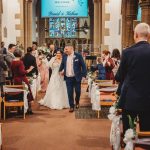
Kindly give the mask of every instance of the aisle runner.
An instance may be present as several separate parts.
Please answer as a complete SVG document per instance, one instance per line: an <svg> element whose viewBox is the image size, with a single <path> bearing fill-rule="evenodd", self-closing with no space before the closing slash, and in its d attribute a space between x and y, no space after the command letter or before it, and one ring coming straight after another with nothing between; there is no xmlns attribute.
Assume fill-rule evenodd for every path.
<svg viewBox="0 0 150 150"><path fill-rule="evenodd" d="M92 106L82 106L77 110L75 110L75 118L78 119L98 119L97 116L97 111L92 110ZM109 107L101 107L100 116L99 120L100 119L102 119L106 118L107 120L108 110L109 112Z"/></svg>

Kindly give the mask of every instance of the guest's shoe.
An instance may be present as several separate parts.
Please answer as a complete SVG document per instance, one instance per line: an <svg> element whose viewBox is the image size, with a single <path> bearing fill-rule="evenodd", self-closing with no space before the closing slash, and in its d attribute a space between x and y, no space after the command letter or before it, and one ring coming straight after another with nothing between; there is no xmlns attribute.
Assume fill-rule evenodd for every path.
<svg viewBox="0 0 150 150"><path fill-rule="evenodd" d="M69 111L70 113L74 112L74 108L70 108Z"/></svg>

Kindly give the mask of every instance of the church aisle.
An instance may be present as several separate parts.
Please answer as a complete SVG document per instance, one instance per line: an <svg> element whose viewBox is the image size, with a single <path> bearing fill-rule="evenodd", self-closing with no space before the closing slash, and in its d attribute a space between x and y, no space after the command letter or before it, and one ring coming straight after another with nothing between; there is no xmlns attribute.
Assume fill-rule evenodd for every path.
<svg viewBox="0 0 150 150"><path fill-rule="evenodd" d="M3 140L4 150L105 150L110 150L109 141L109 134L110 124L109 120L105 119L99 119L101 120L93 119L75 119L75 113L68 113L68 109L62 110L51 110L37 104L34 104L34 112L35 114L31 116L27 116L25 120L23 120L20 118L7 119L3 126ZM84 89L82 89L81 106L89 104L89 99L88 99ZM40 98L41 96L43 94L40 94Z"/></svg>

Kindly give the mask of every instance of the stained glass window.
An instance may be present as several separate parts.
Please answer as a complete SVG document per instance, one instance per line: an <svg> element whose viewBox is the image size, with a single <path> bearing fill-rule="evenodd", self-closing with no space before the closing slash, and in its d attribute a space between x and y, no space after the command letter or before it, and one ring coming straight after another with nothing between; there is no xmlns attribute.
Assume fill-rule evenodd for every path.
<svg viewBox="0 0 150 150"><path fill-rule="evenodd" d="M141 15L142 17L141 12L141 7L139 5L138 7L137 20L140 21L141 21Z"/></svg>
<svg viewBox="0 0 150 150"><path fill-rule="evenodd" d="M75 29L77 27L78 23L78 19L76 18L50 18L49 21L49 28L50 26L49 31L51 39L52 38L63 38L61 37L68 38L75 38L77 37L77 33Z"/></svg>

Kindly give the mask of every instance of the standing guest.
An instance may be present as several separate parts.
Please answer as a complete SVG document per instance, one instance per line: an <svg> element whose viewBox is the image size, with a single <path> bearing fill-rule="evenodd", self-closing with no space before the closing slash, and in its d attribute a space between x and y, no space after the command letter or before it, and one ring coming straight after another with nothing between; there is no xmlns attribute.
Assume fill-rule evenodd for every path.
<svg viewBox="0 0 150 150"><path fill-rule="evenodd" d="M106 73L106 80L114 80L114 76L113 71L112 71L115 66L113 61L110 56L110 51L106 50L105 49L102 53L103 61L103 66L105 67Z"/></svg>
<svg viewBox="0 0 150 150"><path fill-rule="evenodd" d="M46 57L49 62L52 56L51 55L50 48L50 44L47 44L47 50Z"/></svg>
<svg viewBox="0 0 150 150"><path fill-rule="evenodd" d="M115 68L114 66L113 71L113 72L115 76L119 67L120 61L120 51L118 49L114 49L112 52L112 56L111 57L114 62Z"/></svg>
<svg viewBox="0 0 150 150"><path fill-rule="evenodd" d="M1 42L1 50L2 52L1 53L5 55L7 54L7 51L5 47L5 43L3 42Z"/></svg>
<svg viewBox="0 0 150 150"><path fill-rule="evenodd" d="M14 53L15 58L11 63L11 67L13 75L14 84L23 84L23 82L28 86L29 92L27 96L29 104L28 114L29 112L29 114L33 114L32 111L31 107L31 103L33 100L33 98L29 83L27 78L26 75L27 74L32 71L32 70L34 67L35 66L30 66L30 68L26 70L25 69L24 65L21 59L22 55L22 51L20 50L15 50Z"/></svg>
<svg viewBox="0 0 150 150"><path fill-rule="evenodd" d="M32 54L36 59L38 57L38 53L37 49L38 43L36 42L32 42Z"/></svg>
<svg viewBox="0 0 150 150"><path fill-rule="evenodd" d="M50 47L50 52L52 57L54 57L56 55L57 51L57 50L53 44L51 44Z"/></svg>
<svg viewBox="0 0 150 150"><path fill-rule="evenodd" d="M49 69L47 60L43 55L39 55L38 60L38 69L40 74L41 80L41 92L46 92L47 86L48 86L49 78Z"/></svg>
<svg viewBox="0 0 150 150"><path fill-rule="evenodd" d="M102 62L102 58L98 57L100 58L97 58L97 67L96 67L98 71L98 80L105 80L106 78L106 74L105 67L104 67Z"/></svg>
<svg viewBox="0 0 150 150"><path fill-rule="evenodd" d="M22 58L25 68L25 70L28 70L31 66L35 67L31 70L33 71L28 72L27 75L28 77L32 77L35 73L35 75L38 75L38 70L37 66L36 59L32 54L32 47L28 47L27 50L27 52L23 58L23 60Z"/></svg>
<svg viewBox="0 0 150 150"><path fill-rule="evenodd" d="M139 120L140 130L143 131L150 131L150 78L150 45L148 42L148 40L150 36L150 27L148 24L144 23L140 23L135 27L134 32L134 38L135 44L132 46L123 50L120 66L117 73L116 78L116 79L122 86L121 85L120 95L119 108L122 108L123 112L122 115L124 132L131 127L129 125L129 120L128 116L132 116L131 117L133 121L138 115Z"/></svg>
<svg viewBox="0 0 150 150"><path fill-rule="evenodd" d="M46 57L49 62L53 56L54 58L57 52L54 45L52 44L49 45L49 50L50 50ZM52 69L50 67L49 69L49 80L50 78L52 73Z"/></svg>
<svg viewBox="0 0 150 150"><path fill-rule="evenodd" d="M14 54L13 54L16 49L16 45L12 44L9 44L8 49L8 51L4 59L5 59L6 62L8 67L8 78L6 79L11 80L12 83L12 76L11 65L11 61L12 63L13 59L15 59L15 58Z"/></svg>
<svg viewBox="0 0 150 150"><path fill-rule="evenodd" d="M86 67L84 61L82 57L79 53L74 52L74 49L72 45L71 44L67 44L65 48L65 55L63 55L62 63L61 63L59 71L61 75L64 75L64 78L66 82L67 87L67 91L68 95L70 108L69 112L73 112L74 110L74 90L75 88L76 98L75 96L76 106L77 110L79 107L79 103L81 91L81 80L84 80L86 76Z"/></svg>

